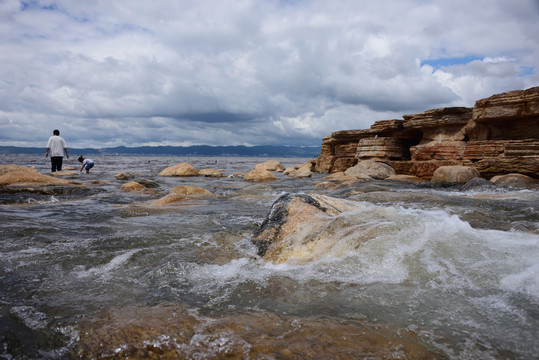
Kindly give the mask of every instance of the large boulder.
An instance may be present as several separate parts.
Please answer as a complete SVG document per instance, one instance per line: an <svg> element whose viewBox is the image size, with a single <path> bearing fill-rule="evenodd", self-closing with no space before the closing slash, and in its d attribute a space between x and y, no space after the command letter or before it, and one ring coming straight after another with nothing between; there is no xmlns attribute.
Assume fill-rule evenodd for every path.
<svg viewBox="0 0 539 360"><path fill-rule="evenodd" d="M39 173L34 169L16 165L0 165L0 187L3 187L15 185L22 186L30 184L33 185L82 185L78 182L70 181Z"/></svg>
<svg viewBox="0 0 539 360"><path fill-rule="evenodd" d="M494 176L490 181L497 186L504 187L525 188L529 188L534 187L538 185L538 181L528 176L522 174L514 173L509 174Z"/></svg>
<svg viewBox="0 0 539 360"><path fill-rule="evenodd" d="M139 183L134 181L132 181L125 183L120 189L120 191L125 192L134 192L143 191L147 188L146 187Z"/></svg>
<svg viewBox="0 0 539 360"><path fill-rule="evenodd" d="M268 160L268 161L256 165L254 169L259 168L269 171L283 172L285 169L284 165L280 162L276 160Z"/></svg>
<svg viewBox="0 0 539 360"><path fill-rule="evenodd" d="M198 170L192 165L188 163L179 163L181 164L174 165L166 168L159 173L158 176L176 176L185 177L194 176L198 176L199 174Z"/></svg>
<svg viewBox="0 0 539 360"><path fill-rule="evenodd" d="M480 177L479 171L473 167L467 166L453 165L455 166L442 166L435 170L431 180L433 182L442 182L461 183L465 183L472 179L476 177Z"/></svg>
<svg viewBox="0 0 539 360"><path fill-rule="evenodd" d="M394 169L387 164L370 160L365 160L360 162L356 165L348 169L344 173L347 175L354 176L360 179L370 178L379 180L387 178L396 174Z"/></svg>
<svg viewBox="0 0 539 360"><path fill-rule="evenodd" d="M274 203L266 219L251 241L258 247L258 254L266 260L279 263L294 259L299 260L307 260L311 258L314 248L322 244L322 247L331 246L331 242L336 239L329 240L327 229L329 224L335 217L343 212L357 208L357 204L349 201L320 195L296 194L285 194ZM331 229L330 232L336 229Z"/></svg>
<svg viewBox="0 0 539 360"><path fill-rule="evenodd" d="M275 175L271 172L267 170L262 167L254 167L256 168L252 170L243 178L247 181L268 181L275 180L277 179Z"/></svg>
<svg viewBox="0 0 539 360"><path fill-rule="evenodd" d="M311 177L312 175L312 165L309 161L308 163L305 163L289 167L284 170L283 175L288 175L292 177L300 178Z"/></svg>

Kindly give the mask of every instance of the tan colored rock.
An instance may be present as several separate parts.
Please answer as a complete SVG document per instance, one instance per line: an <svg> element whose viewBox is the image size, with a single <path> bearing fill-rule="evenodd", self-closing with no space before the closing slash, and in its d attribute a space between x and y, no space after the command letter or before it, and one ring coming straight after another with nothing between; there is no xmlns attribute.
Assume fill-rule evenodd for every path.
<svg viewBox="0 0 539 360"><path fill-rule="evenodd" d="M257 168L264 169L268 171L270 171L283 172L285 169L284 165L280 162L276 160L267 160L269 161L255 165L255 169Z"/></svg>
<svg viewBox="0 0 539 360"><path fill-rule="evenodd" d="M19 165L0 165L0 176L11 172L20 171L37 171L35 167L27 167Z"/></svg>
<svg viewBox="0 0 539 360"><path fill-rule="evenodd" d="M205 189L189 185L178 185L170 190L169 194L157 200L152 203L153 206L158 206L181 202L187 203L188 202L192 203L193 201L196 202L204 198L212 195L212 193Z"/></svg>
<svg viewBox="0 0 539 360"><path fill-rule="evenodd" d="M446 182L461 183L465 183L472 179L476 177L480 177L479 171L473 167L465 166L460 166L443 166L438 168L434 173L431 180L433 182Z"/></svg>
<svg viewBox="0 0 539 360"><path fill-rule="evenodd" d="M131 192L142 191L146 189L144 186L134 181L130 181L123 185L120 189L120 191L127 192Z"/></svg>
<svg viewBox="0 0 539 360"><path fill-rule="evenodd" d="M190 198L188 196L179 194L169 194L159 199L152 202L153 207L154 206L160 206L183 201Z"/></svg>
<svg viewBox="0 0 539 360"><path fill-rule="evenodd" d="M258 249L258 254L268 261L280 263L294 259L311 260L314 248L327 241L327 234L323 231L328 225L328 221L345 211L357 208L357 204L346 200L333 198L321 195L295 194L297 195L287 194L282 196L273 204L270 214L252 240ZM322 246L329 246L337 240L333 240ZM304 237L309 238L307 242Z"/></svg>
<svg viewBox="0 0 539 360"><path fill-rule="evenodd" d="M50 175L55 177L72 178L78 178L79 176L79 172L64 170L61 171L51 172Z"/></svg>
<svg viewBox="0 0 539 360"><path fill-rule="evenodd" d="M310 163L305 163L289 167L284 170L283 175L288 175L292 177L300 178L311 177L312 173L311 169L313 165L309 162Z"/></svg>
<svg viewBox="0 0 539 360"><path fill-rule="evenodd" d="M209 191L205 189L189 185L179 185L172 188L169 193L172 194L183 195L187 195L198 196L198 197L211 195L213 194Z"/></svg>
<svg viewBox="0 0 539 360"><path fill-rule="evenodd" d="M244 180L249 181L268 181L275 180L277 179L275 175L269 171L261 167L254 167L256 168L252 170L245 176Z"/></svg>
<svg viewBox="0 0 539 360"><path fill-rule="evenodd" d="M0 165L0 186L19 185L31 184L36 185L81 185L81 182L68 181L68 180L56 178L52 176L42 174L33 169L21 166L11 165Z"/></svg>
<svg viewBox="0 0 539 360"><path fill-rule="evenodd" d="M223 173L224 170L220 169L203 169L199 170L199 176L212 177L223 177L225 176Z"/></svg>
<svg viewBox="0 0 539 360"><path fill-rule="evenodd" d="M384 179L390 176L395 175L394 169L387 164L370 160L360 161L357 165L348 169L344 172L346 175L353 176L360 179L370 178L375 179Z"/></svg>
<svg viewBox="0 0 539 360"><path fill-rule="evenodd" d="M490 181L498 186L504 187L525 188L530 188L537 187L539 183L537 180L525 175L516 173L502 175L494 176Z"/></svg>
<svg viewBox="0 0 539 360"><path fill-rule="evenodd" d="M407 182L419 182L424 181L424 180L416 176L408 175L393 175L388 177L384 180L402 181Z"/></svg>
<svg viewBox="0 0 539 360"><path fill-rule="evenodd" d="M198 171L195 167L188 163L179 163L181 164L174 165L166 168L159 173L158 176L178 176L182 177L197 176L199 175Z"/></svg>

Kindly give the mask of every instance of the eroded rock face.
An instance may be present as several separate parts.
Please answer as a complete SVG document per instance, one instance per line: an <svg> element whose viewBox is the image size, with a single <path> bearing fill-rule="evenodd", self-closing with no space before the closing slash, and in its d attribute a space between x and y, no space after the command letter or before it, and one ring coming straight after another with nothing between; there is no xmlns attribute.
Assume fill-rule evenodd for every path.
<svg viewBox="0 0 539 360"><path fill-rule="evenodd" d="M395 169L397 174L417 176L423 179L430 179L438 167L456 165L476 167L482 177L489 178L496 175L517 172L539 179L539 86L525 90L513 91L495 95L477 101L474 108L455 107L428 110L422 113L402 116L404 120L390 120L378 121L367 130L348 130L335 132L322 140L321 153L316 162L316 171L330 173L345 171L363 160L374 160L384 162Z"/></svg>

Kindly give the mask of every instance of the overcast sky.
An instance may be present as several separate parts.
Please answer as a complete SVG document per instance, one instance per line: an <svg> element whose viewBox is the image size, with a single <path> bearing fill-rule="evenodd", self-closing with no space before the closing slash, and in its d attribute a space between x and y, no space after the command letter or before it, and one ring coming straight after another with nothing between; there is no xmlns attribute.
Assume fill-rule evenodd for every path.
<svg viewBox="0 0 539 360"><path fill-rule="evenodd" d="M26 0L0 0L0 145L44 146L53 129L58 128L70 147L97 147L157 145L293 145L320 146L323 137L337 130L368 128L374 121L392 119L434 108L452 106L473 106L476 100L498 93L539 85L539 0L319 0L151 0Z"/></svg>

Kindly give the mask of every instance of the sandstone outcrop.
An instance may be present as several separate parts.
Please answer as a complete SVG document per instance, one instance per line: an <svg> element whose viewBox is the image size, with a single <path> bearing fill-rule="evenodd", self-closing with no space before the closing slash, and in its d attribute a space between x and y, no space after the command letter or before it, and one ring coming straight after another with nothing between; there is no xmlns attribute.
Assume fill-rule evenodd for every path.
<svg viewBox="0 0 539 360"><path fill-rule="evenodd" d="M434 109L412 115L404 115L402 120L385 120L376 122L367 130L347 130L335 132L323 139L320 156L316 160L315 171L330 173L345 171L363 160L371 160L384 163L390 166L400 175L415 176L429 181L436 169L442 166L471 166L478 170L481 176L486 178L511 173L519 173L535 178L539 178L539 86L525 90L511 91L478 100L473 108L457 107Z"/></svg>
<svg viewBox="0 0 539 360"><path fill-rule="evenodd" d="M199 174L197 169L192 165L188 163L179 163L181 164L174 165L166 168L159 173L158 176L176 176L183 177L198 176Z"/></svg>

